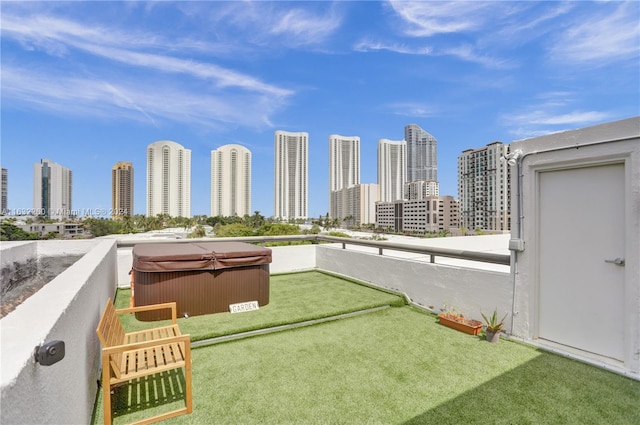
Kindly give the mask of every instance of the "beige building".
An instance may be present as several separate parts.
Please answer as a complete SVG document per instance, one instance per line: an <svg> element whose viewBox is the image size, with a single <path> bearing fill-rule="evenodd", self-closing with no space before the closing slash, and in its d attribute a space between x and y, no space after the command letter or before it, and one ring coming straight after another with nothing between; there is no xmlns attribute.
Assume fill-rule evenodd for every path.
<svg viewBox="0 0 640 425"><path fill-rule="evenodd" d="M359 184L336 191L331 191L331 203L334 208L331 212L332 216L338 219L341 226L348 227L371 224L375 224L376 216L376 203L378 200L378 184Z"/></svg>
<svg viewBox="0 0 640 425"><path fill-rule="evenodd" d="M422 234L455 230L459 228L459 203L451 196L432 196L420 199L389 202L377 202L376 207L376 223L377 227L396 232L405 232L417 234Z"/></svg>
<svg viewBox="0 0 640 425"><path fill-rule="evenodd" d="M241 145L230 144L211 151L211 204L210 215L227 217L251 215L251 168L252 156L250 151Z"/></svg>
<svg viewBox="0 0 640 425"><path fill-rule="evenodd" d="M508 165L504 158L509 152L509 146L497 141L478 149L466 149L458 159L458 193L460 205L460 226L470 230L478 229L493 232L508 232L510 228L510 177Z"/></svg>
<svg viewBox="0 0 640 425"><path fill-rule="evenodd" d="M115 219L127 216L134 216L134 169L131 162L117 162L112 168L112 205L111 216Z"/></svg>

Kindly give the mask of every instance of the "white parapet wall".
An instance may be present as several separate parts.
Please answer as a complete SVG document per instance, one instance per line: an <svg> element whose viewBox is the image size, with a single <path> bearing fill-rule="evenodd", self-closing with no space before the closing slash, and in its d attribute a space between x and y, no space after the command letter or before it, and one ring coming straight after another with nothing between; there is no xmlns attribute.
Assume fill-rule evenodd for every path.
<svg viewBox="0 0 640 425"><path fill-rule="evenodd" d="M84 253L81 258L0 320L1 343L0 350L2 366L0 371L1 399L0 424L86 424L91 422L98 385L100 366L100 344L95 332L101 312L107 299L115 295L117 261L115 240L89 241L40 241L30 243L36 245L36 249L29 252L38 255L76 255ZM35 361L34 352L37 346L56 340L65 343L65 357L51 366L43 366ZM3 243L3 257L10 244ZM28 259L14 256L19 262Z"/></svg>
<svg viewBox="0 0 640 425"><path fill-rule="evenodd" d="M481 312L487 314L496 309L503 315L511 312L512 300L512 286L509 272L498 271L431 263L427 261L406 259L366 252L344 249L336 245L318 245L316 249L316 264L318 269L350 277L376 286L405 294L412 302L436 313L446 306L453 307L467 317L482 321ZM510 321L506 320L504 329L510 332Z"/></svg>

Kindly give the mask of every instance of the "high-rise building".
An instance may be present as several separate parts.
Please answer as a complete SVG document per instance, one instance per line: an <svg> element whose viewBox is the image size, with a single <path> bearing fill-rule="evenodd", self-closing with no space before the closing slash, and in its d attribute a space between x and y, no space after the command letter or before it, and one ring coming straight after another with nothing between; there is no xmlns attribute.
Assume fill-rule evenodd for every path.
<svg viewBox="0 0 640 425"><path fill-rule="evenodd" d="M407 144L407 182L422 180L428 180L437 181L437 140L430 134L415 124L410 124L405 127L405 140Z"/></svg>
<svg viewBox="0 0 640 425"><path fill-rule="evenodd" d="M331 192L331 198L332 204L335 208L332 217L338 219L339 224L347 227L364 225L369 224L375 224L376 214L376 203L378 200L378 184L358 184L343 189Z"/></svg>
<svg viewBox="0 0 640 425"><path fill-rule="evenodd" d="M281 219L295 219L308 217L308 142L309 136L307 132L289 132L277 130L274 137L275 144L274 185L274 217Z"/></svg>
<svg viewBox="0 0 640 425"><path fill-rule="evenodd" d="M376 207L376 226L394 232L406 232L414 234L421 234L434 233L442 231L457 231L459 227L459 204L452 196L430 196L426 198L388 202L377 202Z"/></svg>
<svg viewBox="0 0 640 425"><path fill-rule="evenodd" d="M416 181L412 181L405 183L404 190L404 199L411 200L415 200L424 199L431 196L439 196L439 185L437 181L431 180L418 180Z"/></svg>
<svg viewBox="0 0 640 425"><path fill-rule="evenodd" d="M337 207L334 202L333 192L335 192L355 185L360 184L360 138L357 136L343 136L334 134L329 136L329 164L330 216L336 218L338 217Z"/></svg>
<svg viewBox="0 0 640 425"><path fill-rule="evenodd" d="M378 143L378 182L380 193L379 199L383 202L391 202L403 199L403 192L406 175L406 141L394 141L387 139L380 139Z"/></svg>
<svg viewBox="0 0 640 425"><path fill-rule="evenodd" d="M47 159L43 159L38 163L34 163L34 184L33 201L34 213L38 215L42 215L47 218L59 220L69 218L72 214L72 190L73 184L72 171L64 166L55 163Z"/></svg>
<svg viewBox="0 0 640 425"><path fill-rule="evenodd" d="M458 190L460 209L460 226L470 230L480 229L484 231L505 232L510 231L510 175L507 163L501 159L509 153L509 146L497 141L491 143L480 149L466 149L458 159Z"/></svg>
<svg viewBox="0 0 640 425"><path fill-rule="evenodd" d="M121 218L125 216L134 216L134 169L132 163L123 161L115 164L112 168L112 207L111 214L114 219Z"/></svg>
<svg viewBox="0 0 640 425"><path fill-rule="evenodd" d="M148 145L147 150L147 197L146 214L150 217L160 214L165 214L175 217L190 217L191 189L191 150L185 148L176 142L165 140L161 140Z"/></svg>
<svg viewBox="0 0 640 425"><path fill-rule="evenodd" d="M228 144L211 151L211 216L221 216L225 217L251 215L251 164L252 158L251 153L247 148L236 144Z"/></svg>
<svg viewBox="0 0 640 425"><path fill-rule="evenodd" d="M8 213L8 170L2 166L1 171L1 200L0 211L3 215Z"/></svg>

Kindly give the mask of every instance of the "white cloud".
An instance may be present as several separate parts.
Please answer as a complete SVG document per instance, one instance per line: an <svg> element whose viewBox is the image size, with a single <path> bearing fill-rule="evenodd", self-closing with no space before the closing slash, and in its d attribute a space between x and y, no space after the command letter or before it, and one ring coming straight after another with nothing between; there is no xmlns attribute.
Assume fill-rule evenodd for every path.
<svg viewBox="0 0 640 425"><path fill-rule="evenodd" d="M484 26L486 22L498 13L493 2L464 2L460 1L440 2L425 1L421 2L391 1L390 4L393 9L407 24L403 31L408 35L418 37L427 37L439 34L454 33L476 30Z"/></svg>
<svg viewBox="0 0 640 425"><path fill-rule="evenodd" d="M597 8L598 13L593 13L587 16L581 16L579 21L574 22L561 33L551 50L552 57L558 61L602 63L623 59L633 59L637 60L640 53L640 27L638 19L640 12L640 3L632 1L620 3L616 2L606 3Z"/></svg>
<svg viewBox="0 0 640 425"><path fill-rule="evenodd" d="M41 73L28 69L9 66L3 66L3 96L5 104L12 104L46 110L59 115L92 116L101 118L131 120L149 122L155 126L164 121L189 123L209 128L220 128L226 125L242 125L255 128L271 125L269 117L283 106L284 99L279 101L269 96L240 93L230 96L224 93L207 92L198 93L180 86L167 84L154 80L127 82L109 80L97 78L93 79L68 76L51 72Z"/></svg>

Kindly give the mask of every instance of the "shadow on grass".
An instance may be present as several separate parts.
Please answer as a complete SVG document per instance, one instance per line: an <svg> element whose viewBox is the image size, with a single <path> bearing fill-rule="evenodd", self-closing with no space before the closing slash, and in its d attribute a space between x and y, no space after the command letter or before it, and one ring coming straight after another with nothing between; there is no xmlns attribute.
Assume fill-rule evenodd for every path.
<svg viewBox="0 0 640 425"><path fill-rule="evenodd" d="M120 417L127 416L127 421L152 416L179 408L184 406L186 398L185 392L186 384L184 371L180 369L160 373L138 379L114 388L112 396L112 414L114 419Z"/></svg>
<svg viewBox="0 0 640 425"><path fill-rule="evenodd" d="M407 421L403 425L433 424L470 424L481 423L504 424L584 424L588 423L611 424L640 424L640 383L628 378L622 378L616 374L569 359L551 355L541 355L505 373ZM485 359L485 361L499 361L499 359ZM471 367L468 373L474 373Z"/></svg>

